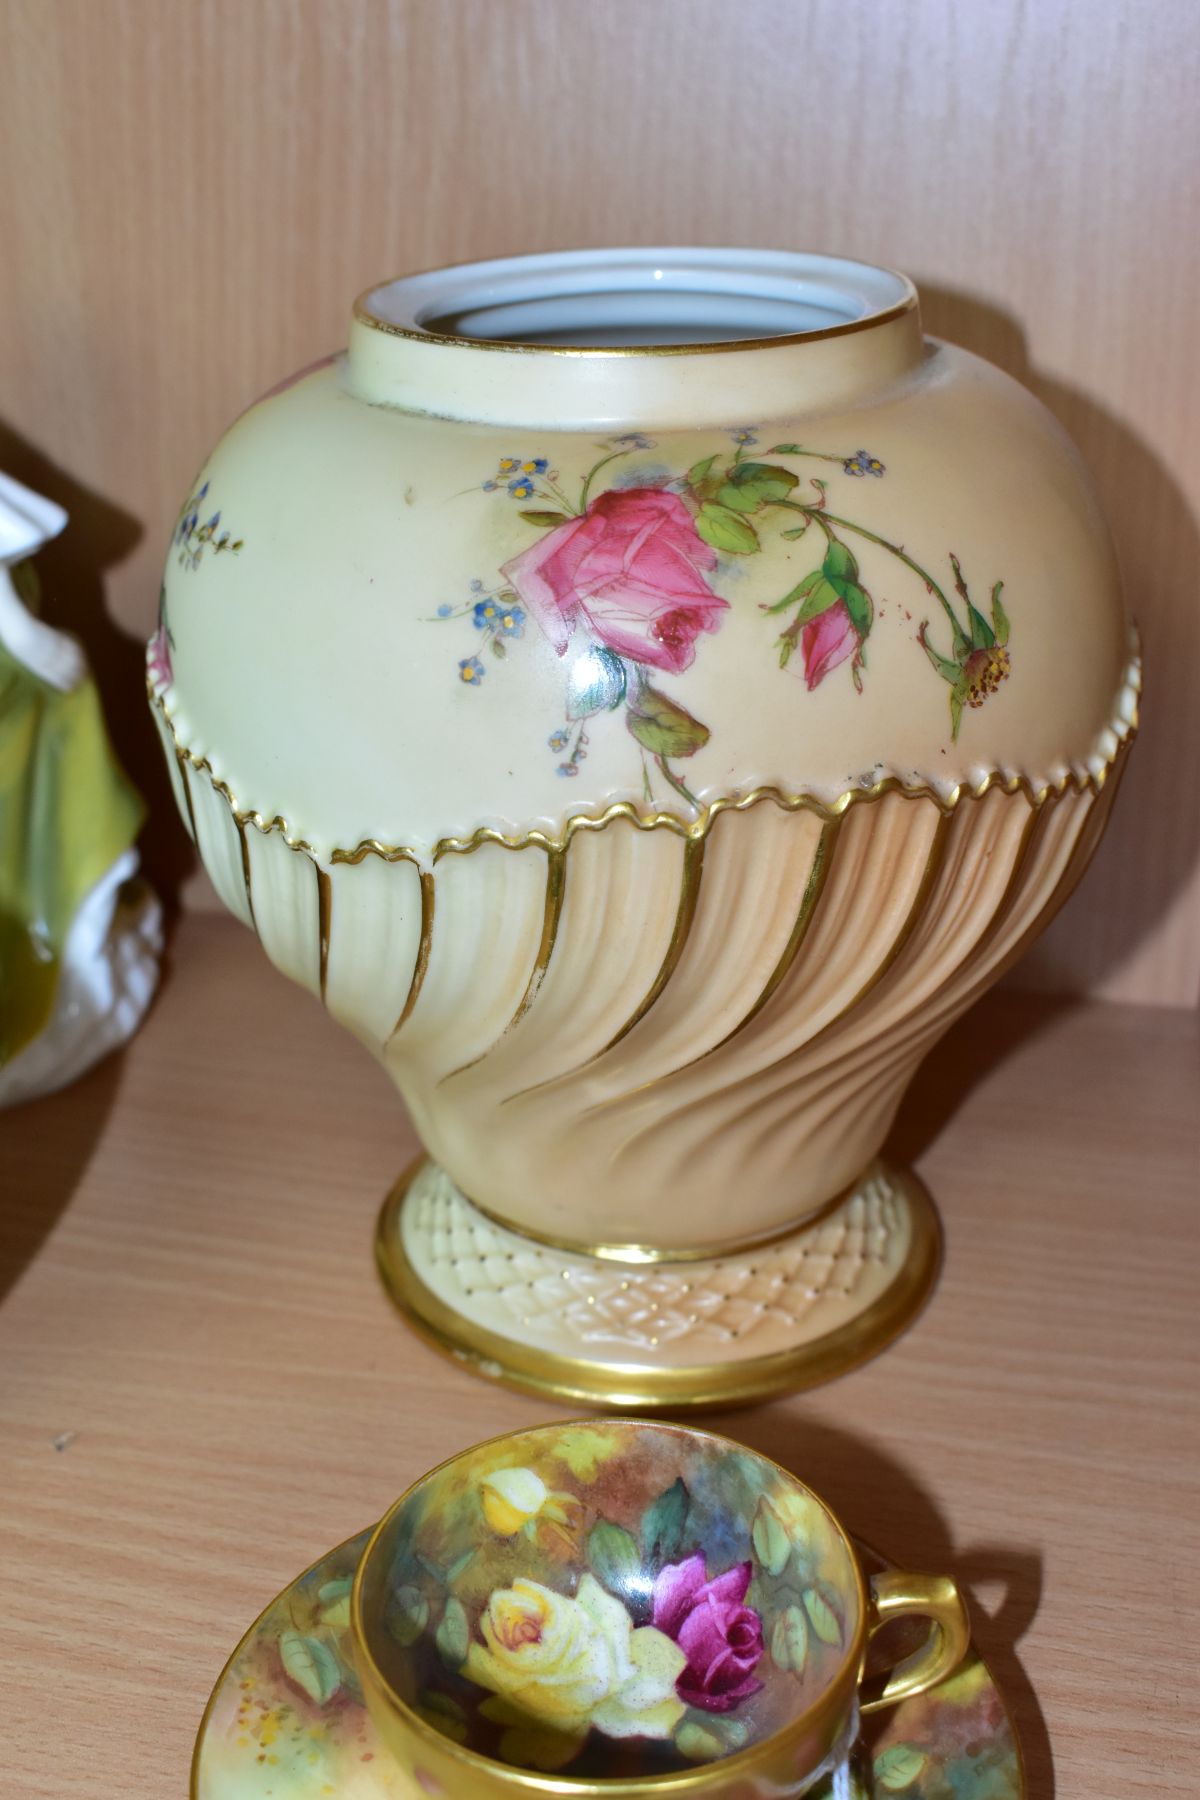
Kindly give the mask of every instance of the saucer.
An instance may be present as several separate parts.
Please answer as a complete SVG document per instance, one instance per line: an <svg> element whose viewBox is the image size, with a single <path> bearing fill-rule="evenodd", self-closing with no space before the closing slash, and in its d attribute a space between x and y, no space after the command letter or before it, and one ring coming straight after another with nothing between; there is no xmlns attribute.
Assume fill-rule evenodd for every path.
<svg viewBox="0 0 1200 1800"><path fill-rule="evenodd" d="M361 1699L349 1641L349 1598L353 1575L371 1533L368 1529L331 1551L289 1585L251 1626L231 1656L207 1704L193 1753L190 1800L413 1800L415 1789L383 1749ZM972 1649L965 1664L942 1685L866 1721L856 1771L856 1800L1028 1800L1017 1742L1003 1700L982 1658ZM869 1573L889 1565L859 1541L858 1550ZM820 1787L809 1800L827 1800L828 1788Z"/></svg>

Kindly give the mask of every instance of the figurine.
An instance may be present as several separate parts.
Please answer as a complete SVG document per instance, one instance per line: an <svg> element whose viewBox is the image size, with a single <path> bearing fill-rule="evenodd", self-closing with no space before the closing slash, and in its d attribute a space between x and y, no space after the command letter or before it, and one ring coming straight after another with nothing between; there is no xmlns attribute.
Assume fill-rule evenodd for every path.
<svg viewBox="0 0 1200 1800"><path fill-rule="evenodd" d="M131 1035L143 1016L157 984L162 908L138 873L136 839L144 814L143 804L114 757L96 689L79 644L37 619L38 581L28 558L68 522L63 509L0 473L0 1104L11 1104L50 1092L70 1082Z"/></svg>

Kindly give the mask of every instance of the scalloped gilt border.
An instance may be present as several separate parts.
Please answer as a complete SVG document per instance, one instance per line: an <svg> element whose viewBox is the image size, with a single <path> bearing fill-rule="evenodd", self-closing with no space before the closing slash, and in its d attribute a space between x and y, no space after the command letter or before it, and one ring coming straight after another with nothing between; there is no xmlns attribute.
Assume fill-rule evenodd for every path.
<svg viewBox="0 0 1200 1800"><path fill-rule="evenodd" d="M518 851L533 848L553 853L565 851L578 831L599 831L620 818L642 831L665 829L691 841L703 840L722 811L744 811L768 799L788 813L807 809L829 823L843 816L851 806L896 792L915 799L929 799L948 815L965 800L980 800L995 787L1010 795L1022 791L1035 809L1070 790L1099 794L1122 752L1136 735L1141 687L1141 659L1135 633L1133 649L1107 735L1111 742L1084 775L1069 769L1060 780L1037 786L1028 776L991 770L975 784L963 782L944 794L928 783L908 784L889 775L872 784L847 790L830 803L809 792L787 793L770 784L711 800L691 822L669 812L646 812L630 801L614 802L600 812L569 815L557 835L537 828L510 835L491 827L480 827L468 836L448 836L438 839L428 860L415 847L387 845L376 839L364 839L352 848L322 852L306 840L292 834L288 819L277 813L268 818L258 811L243 809L229 785L218 776L206 756L199 756L182 742L161 689L147 676L149 705L160 714L178 760L206 773L212 784L228 803L239 830L250 824L262 834L278 833L290 849L333 864L357 864L372 854L387 862L408 861L423 870L448 854L468 854L487 843Z"/></svg>

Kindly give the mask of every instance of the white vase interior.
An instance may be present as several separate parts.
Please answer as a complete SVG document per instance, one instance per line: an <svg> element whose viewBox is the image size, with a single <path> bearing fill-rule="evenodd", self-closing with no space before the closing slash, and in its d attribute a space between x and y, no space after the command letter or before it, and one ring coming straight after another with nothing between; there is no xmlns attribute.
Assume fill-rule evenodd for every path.
<svg viewBox="0 0 1200 1800"><path fill-rule="evenodd" d="M401 278L370 291L364 310L387 329L427 333L433 337L526 346L633 349L722 343L830 333L873 319L909 302L912 287L903 277L882 268L815 254L725 250L657 249L585 251L487 261Z"/></svg>

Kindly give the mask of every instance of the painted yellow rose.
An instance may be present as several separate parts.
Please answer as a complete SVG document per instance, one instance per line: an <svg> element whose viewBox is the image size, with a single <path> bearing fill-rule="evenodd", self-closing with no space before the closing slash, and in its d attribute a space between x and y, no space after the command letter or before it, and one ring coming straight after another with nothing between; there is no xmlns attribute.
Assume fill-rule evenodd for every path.
<svg viewBox="0 0 1200 1800"><path fill-rule="evenodd" d="M539 1726L576 1740L592 1725L608 1736L668 1738L686 1711L674 1687L687 1662L684 1653L664 1633L652 1627L635 1628L624 1606L585 1573L574 1598L556 1593L534 1581L518 1579L511 1588L493 1592L480 1624L484 1642L471 1644L463 1673L501 1698L502 1706L487 1702L489 1715L513 1725Z"/></svg>
<svg viewBox="0 0 1200 1800"><path fill-rule="evenodd" d="M536 1535L550 1552L577 1553L582 1504L570 1494L551 1491L535 1472L523 1467L491 1471L481 1482L481 1502L486 1522L499 1536L512 1536L524 1529L528 1535Z"/></svg>
<svg viewBox="0 0 1200 1800"><path fill-rule="evenodd" d="M493 1471L484 1477L481 1484L483 1513L489 1527L500 1535L513 1536L529 1521L537 1518L549 1497L546 1485L536 1473L526 1468L510 1468Z"/></svg>

